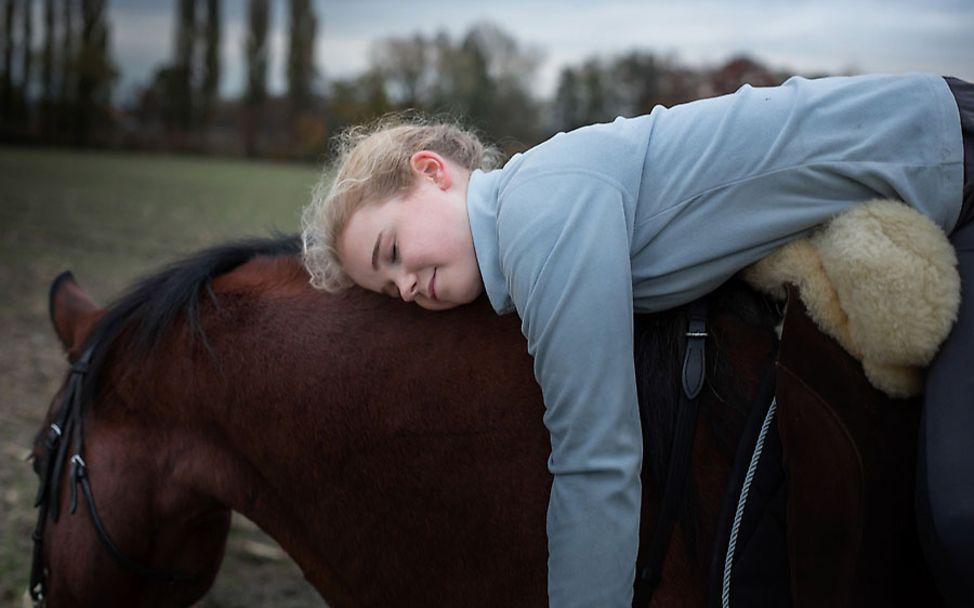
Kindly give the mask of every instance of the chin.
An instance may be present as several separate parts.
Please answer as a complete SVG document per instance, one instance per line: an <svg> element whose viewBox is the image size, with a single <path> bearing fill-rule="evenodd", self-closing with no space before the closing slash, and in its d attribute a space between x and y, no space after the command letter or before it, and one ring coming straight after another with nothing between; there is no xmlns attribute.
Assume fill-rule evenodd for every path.
<svg viewBox="0 0 974 608"><path fill-rule="evenodd" d="M435 301L429 301L418 303L424 309L432 311L440 311L452 309L460 305L459 303L437 300Z"/></svg>
<svg viewBox="0 0 974 608"><path fill-rule="evenodd" d="M449 310L475 301L482 291L482 290L473 293L465 297L455 298L448 300L426 300L422 302L416 302L422 307L428 310L435 311Z"/></svg>
<svg viewBox="0 0 974 608"><path fill-rule="evenodd" d="M479 283L468 286L458 294L454 290L448 294L449 300L426 300L422 302L417 302L422 307L428 310L435 311L447 310L473 302L483 293L483 286Z"/></svg>

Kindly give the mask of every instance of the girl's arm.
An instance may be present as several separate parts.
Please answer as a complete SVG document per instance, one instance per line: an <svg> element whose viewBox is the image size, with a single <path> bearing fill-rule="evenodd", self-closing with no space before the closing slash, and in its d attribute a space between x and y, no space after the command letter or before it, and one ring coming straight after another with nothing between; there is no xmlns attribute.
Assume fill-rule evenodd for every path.
<svg viewBox="0 0 974 608"><path fill-rule="evenodd" d="M549 546L548 587L551 606L595 606L630 607L637 549L640 505L641 439L633 363L632 295L628 232L621 189L603 178L574 171L531 177L505 193L498 217L498 238L501 265L508 280L512 299L520 315L546 405L544 422L551 434L550 470L554 475L547 520Z"/></svg>

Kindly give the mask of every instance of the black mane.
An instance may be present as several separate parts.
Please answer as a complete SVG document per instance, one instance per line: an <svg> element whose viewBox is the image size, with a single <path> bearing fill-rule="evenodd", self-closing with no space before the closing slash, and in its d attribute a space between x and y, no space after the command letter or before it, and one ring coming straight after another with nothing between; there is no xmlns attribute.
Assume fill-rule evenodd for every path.
<svg viewBox="0 0 974 608"><path fill-rule="evenodd" d="M131 330L133 356L142 357L149 353L155 343L182 319L189 327L191 334L208 347L199 316L199 303L204 294L215 300L211 285L213 279L259 256L295 256L301 252L300 236L295 235L275 235L271 237L241 239L203 250L190 257L176 262L137 283L111 305L87 337L83 350L92 349L88 380L84 385L83 403L88 404L93 402L100 372L104 366L106 356L116 338L125 330Z"/></svg>

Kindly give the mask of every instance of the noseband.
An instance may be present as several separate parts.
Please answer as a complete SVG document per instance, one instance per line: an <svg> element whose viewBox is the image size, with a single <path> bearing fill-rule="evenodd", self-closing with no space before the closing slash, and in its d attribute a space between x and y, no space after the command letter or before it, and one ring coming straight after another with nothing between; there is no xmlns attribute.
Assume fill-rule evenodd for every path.
<svg viewBox="0 0 974 608"><path fill-rule="evenodd" d="M87 474L87 466L83 457L84 443L82 388L84 378L87 373L94 347L88 348L72 366L67 388L55 423L51 424L45 441L44 468L34 506L38 508L38 520L32 535L34 546L31 570L29 592L35 606L42 606L46 593L46 574L44 566L43 543L44 532L49 512L54 523L58 522L60 481L67 452L73 444L74 451L70 459L72 467L70 474L70 514L74 514L77 507L77 490L79 485L87 505L89 514L99 539L116 561L126 569L141 576L171 583L181 583L192 582L196 578L178 572L147 567L128 557L117 548L108 535L98 514Z"/></svg>

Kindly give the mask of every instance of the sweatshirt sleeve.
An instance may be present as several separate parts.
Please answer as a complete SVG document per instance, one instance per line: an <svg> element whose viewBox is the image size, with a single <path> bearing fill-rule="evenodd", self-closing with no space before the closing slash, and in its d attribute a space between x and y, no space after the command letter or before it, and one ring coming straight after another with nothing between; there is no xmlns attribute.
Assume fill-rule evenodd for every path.
<svg viewBox="0 0 974 608"><path fill-rule="evenodd" d="M552 607L597 606L630 607L638 541L642 449L633 360L633 306L628 233L622 188L597 175L582 175L577 171L533 177L513 187L504 197L498 216L499 258L533 358L535 375L542 389L546 408L543 420L552 438L548 466L554 477L547 514L549 602Z"/></svg>

